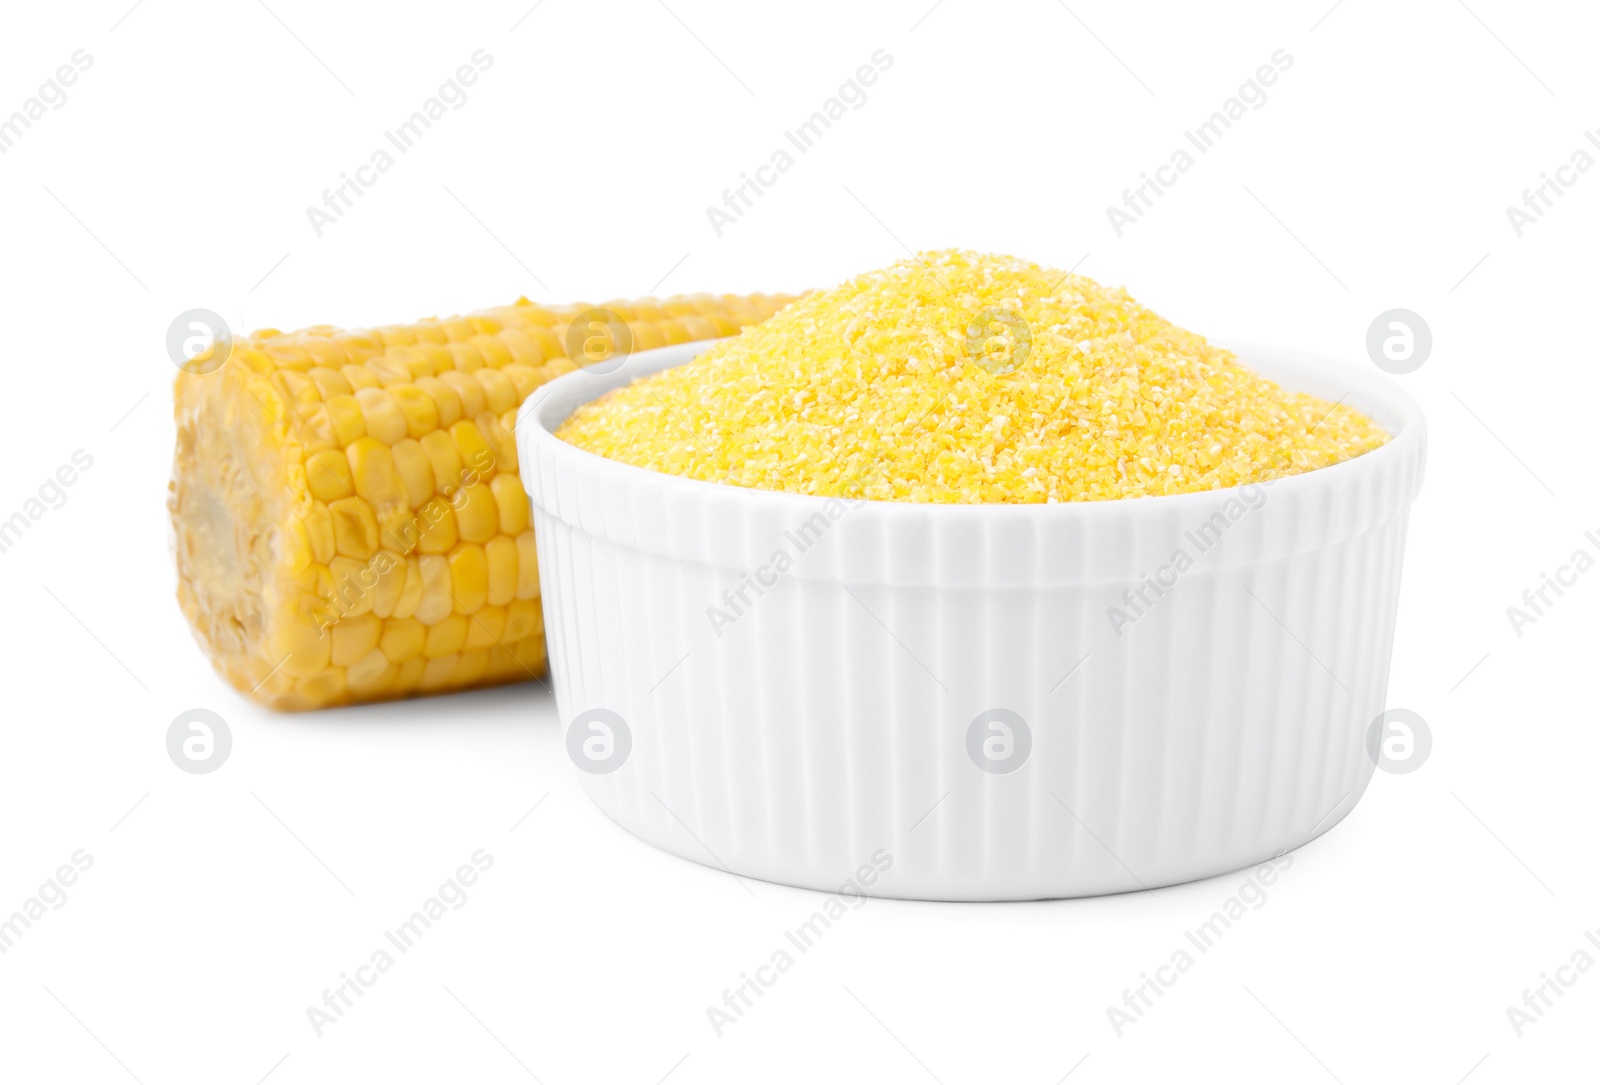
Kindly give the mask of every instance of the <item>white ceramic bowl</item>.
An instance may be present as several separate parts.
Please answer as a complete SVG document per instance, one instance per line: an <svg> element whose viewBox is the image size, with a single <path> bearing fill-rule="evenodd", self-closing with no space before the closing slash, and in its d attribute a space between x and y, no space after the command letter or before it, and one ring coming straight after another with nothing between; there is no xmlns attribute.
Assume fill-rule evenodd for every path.
<svg viewBox="0 0 1600 1085"><path fill-rule="evenodd" d="M1245 363L1287 387L1346 402L1379 422L1394 439L1366 456L1261 487L1111 502L964 506L842 501L704 483L619 464L558 441L552 433L578 406L637 377L688 361L708 343L638 353L607 375L578 370L533 392L516 425L524 481L532 500L554 695L588 794L619 825L665 850L742 875L829 891L946 900L1030 899L1110 893L1177 883L1241 868L1310 841L1348 814L1375 771L1364 737L1384 709L1408 511L1422 479L1426 423L1416 403L1380 373L1282 349L1226 343Z"/></svg>

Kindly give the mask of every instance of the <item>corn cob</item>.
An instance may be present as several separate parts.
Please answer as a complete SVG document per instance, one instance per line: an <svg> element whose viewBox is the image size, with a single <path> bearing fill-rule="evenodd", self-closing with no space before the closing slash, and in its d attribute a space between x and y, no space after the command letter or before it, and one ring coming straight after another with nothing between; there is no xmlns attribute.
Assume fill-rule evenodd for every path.
<svg viewBox="0 0 1600 1085"><path fill-rule="evenodd" d="M533 388L577 367L568 356L569 330L582 363L589 328L571 326L590 306L540 307L523 300L455 319L351 331L319 326L288 334L269 329L234 341L228 362L213 372L180 371L175 390L176 448L168 505L175 533L180 605L217 671L239 691L277 710L302 710L519 681L544 673L545 651L535 549L513 435L516 410ZM772 314L791 297L759 295L613 301L603 307L626 322L634 350L724 336Z"/></svg>

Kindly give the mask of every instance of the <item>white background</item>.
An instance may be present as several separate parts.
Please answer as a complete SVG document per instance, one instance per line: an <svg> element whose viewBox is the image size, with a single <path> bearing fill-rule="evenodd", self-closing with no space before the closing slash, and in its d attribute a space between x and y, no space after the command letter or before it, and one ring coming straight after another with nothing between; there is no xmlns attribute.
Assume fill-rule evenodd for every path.
<svg viewBox="0 0 1600 1085"><path fill-rule="evenodd" d="M0 515L15 512L79 448L94 465L0 562L5 741L0 758L0 914L14 910L80 848L94 865L0 960L0 1079L73 1082L594 1081L1070 1081L1507 1082L1592 1077L1599 968L1518 1038L1505 1012L1600 929L1594 664L1600 573L1591 573L1518 638L1505 612L1600 527L1594 470L1597 170L1517 238L1505 212L1600 127L1593 11L1507 0L1121 5L1098 0L768 4L673 1L330 4L298 0L7 5L0 17L0 117L83 48L93 67L0 158L0 291L6 317ZM944 245L1016 253L1122 285L1170 319L1206 334L1314 350L1367 366L1365 331L1378 312L1406 306L1432 325L1434 354L1403 382L1430 418L1430 472L1412 520L1389 701L1430 721L1435 749L1417 773L1379 776L1349 819L1296 855L1268 898L1120 1038L1105 1012L1239 887L1246 874L1115 898L986 906L871 901L847 917L720 1039L705 1013L814 909L819 894L733 878L636 843L588 804L563 753L553 699L540 685L287 718L253 707L215 678L176 608L164 502L172 436L167 324L200 305L243 327L395 322L513 300L589 301L654 292L800 290ZM469 897L319 1039L305 1013L478 848L495 858ZM320 239L304 213L479 48L495 59L462 108L447 115ZM1118 239L1104 213L1279 48L1294 66L1156 206ZM879 48L894 66L747 215L716 237L705 212ZM169 721L191 707L221 712L234 733L231 759L212 776L180 773L163 745Z"/></svg>

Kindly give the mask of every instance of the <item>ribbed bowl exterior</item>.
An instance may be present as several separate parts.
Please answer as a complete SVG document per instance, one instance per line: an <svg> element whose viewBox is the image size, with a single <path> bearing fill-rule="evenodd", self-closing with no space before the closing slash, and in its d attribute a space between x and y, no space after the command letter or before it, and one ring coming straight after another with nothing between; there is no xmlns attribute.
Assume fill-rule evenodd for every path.
<svg viewBox="0 0 1600 1085"><path fill-rule="evenodd" d="M737 874L830 891L944 900L1037 899L1149 889L1237 869L1309 841L1349 813L1375 771L1364 745L1369 724L1384 711L1408 512L1422 480L1426 427L1417 405L1377 373L1277 349L1226 343L1248 364L1285 385L1361 408L1394 435L1386 447L1344 464L1262 486L1164 498L1041 506L937 506L829 500L707 484L618 465L562 443L551 433L580 402L706 349L700 343L635 355L615 374L573 373L534 393L518 420L519 448L533 508L552 677L563 727L598 708L619 716L632 748L578 767L589 795L614 821L660 848Z"/></svg>

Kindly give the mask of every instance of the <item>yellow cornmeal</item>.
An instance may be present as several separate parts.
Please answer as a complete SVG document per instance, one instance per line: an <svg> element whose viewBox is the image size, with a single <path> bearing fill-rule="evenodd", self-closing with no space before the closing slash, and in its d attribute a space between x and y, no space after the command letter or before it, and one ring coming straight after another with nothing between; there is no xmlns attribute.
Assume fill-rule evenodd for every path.
<svg viewBox="0 0 1600 1085"><path fill-rule="evenodd" d="M1198 335L1170 324L1118 289L1016 258L949 250L924 253L799 300L687 364L634 382L580 409L557 432L562 439L605 457L653 470L712 482L795 493L917 502L971 503L1088 501L1201 491L1263 481L1324 467L1378 448L1389 438L1357 411L1278 387Z"/></svg>

